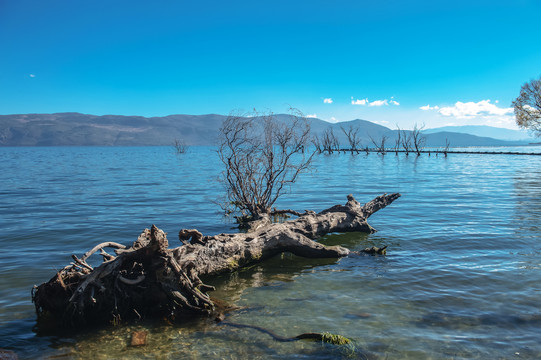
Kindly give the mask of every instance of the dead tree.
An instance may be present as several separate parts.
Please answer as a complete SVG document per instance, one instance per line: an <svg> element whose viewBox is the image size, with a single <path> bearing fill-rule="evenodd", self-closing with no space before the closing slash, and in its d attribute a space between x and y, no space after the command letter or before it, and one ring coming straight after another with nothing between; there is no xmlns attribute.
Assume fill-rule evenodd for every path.
<svg viewBox="0 0 541 360"><path fill-rule="evenodd" d="M446 137L446 141L445 146L443 150L444 156L447 157L447 153L448 153L450 147L450 143L448 139Z"/></svg>
<svg viewBox="0 0 541 360"><path fill-rule="evenodd" d="M349 125L348 130L341 126L342 127L340 127L342 131L346 136L348 140L350 146L351 152L352 154L355 150L358 154L358 148L360 144L360 140L358 136L359 128L360 127L353 127L353 125Z"/></svg>
<svg viewBox="0 0 541 360"><path fill-rule="evenodd" d="M183 140L175 139L173 145L176 154L178 155L186 153L187 149L188 151L188 147L187 145Z"/></svg>
<svg viewBox="0 0 541 360"><path fill-rule="evenodd" d="M376 151L381 154L384 155L386 154L386 149L385 145L388 138L387 136L383 135L380 138L376 139L369 135L369 137L371 141L375 147Z"/></svg>
<svg viewBox="0 0 541 360"><path fill-rule="evenodd" d="M310 124L305 118L296 114L290 117L289 121L279 122L275 119L273 114L262 114L254 113L247 116L230 115L224 122L220 130L221 134L221 141L218 151L218 155L225 168L222 175L221 182L225 187L227 199L227 203L232 205L242 214L237 218L242 222L256 220L272 215L272 207L279 197L286 191L288 186L296 181L301 173L305 172L310 166L313 154L305 154L303 150L310 139Z"/></svg>
<svg viewBox="0 0 541 360"><path fill-rule="evenodd" d="M332 127L328 127L323 133L322 138L322 144L323 152L327 151L328 155L334 152L335 151L339 151L340 147L338 139L334 133Z"/></svg>
<svg viewBox="0 0 541 360"><path fill-rule="evenodd" d="M312 137L311 142L314 146L317 153L318 152L320 154L324 151L322 147L321 141L318 136L317 134Z"/></svg>
<svg viewBox="0 0 541 360"><path fill-rule="evenodd" d="M194 229L184 229L179 232L180 247L170 248L166 234L155 226L144 230L137 240L130 246L109 242L100 243L80 257L73 255L73 262L59 271L47 282L33 288L32 297L38 317L38 326L49 326L80 327L91 324L113 324L134 319L149 318L167 319L172 322L180 322L187 316L209 316L216 312L215 303L207 293L214 288L203 283L202 279L250 265L283 252L289 252L302 257L319 258L338 258L347 256L353 252L341 246L325 246L313 240L329 233L344 232L372 232L376 231L366 222L372 214L390 204L401 195L397 193L379 196L362 206L349 194L346 205L336 205L321 212L306 211L296 219L280 223L268 224L248 233L224 234L206 236ZM104 263L94 268L87 263L88 258L99 251ZM363 249L359 254L385 254L386 248L371 248ZM105 252L106 247L115 249L115 255Z"/></svg>
<svg viewBox="0 0 541 360"><path fill-rule="evenodd" d="M423 125L419 127L415 124L413 129L410 134L411 134L411 138L413 143L413 147L418 157L419 156L420 156L423 148L426 142L426 137L422 134L422 130L425 126Z"/></svg>
<svg viewBox="0 0 541 360"><path fill-rule="evenodd" d="M402 137L401 135L402 146L405 152L406 156L408 156L410 151L412 150L412 135L410 131L402 130Z"/></svg>
<svg viewBox="0 0 541 360"><path fill-rule="evenodd" d="M401 146L401 136L402 132L397 123L397 130L396 132L397 136L395 140L395 145L394 149L395 151L395 155L398 156L398 152Z"/></svg>

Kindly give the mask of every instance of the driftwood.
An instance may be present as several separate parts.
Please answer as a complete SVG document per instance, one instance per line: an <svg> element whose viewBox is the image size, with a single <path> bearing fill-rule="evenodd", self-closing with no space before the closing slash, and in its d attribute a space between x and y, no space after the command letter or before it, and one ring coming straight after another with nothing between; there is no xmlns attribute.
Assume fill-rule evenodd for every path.
<svg viewBox="0 0 541 360"><path fill-rule="evenodd" d="M247 233L225 234L205 236L198 231L183 229L178 233L182 246L170 249L166 233L152 225L151 229L145 229L131 247L111 242L99 244L79 258L73 256L74 262L62 269L49 281L33 288L32 295L38 317L38 324L73 327L90 324L116 323L127 320L154 317L177 321L187 316L200 315L210 315L216 312L215 303L207 293L214 288L203 284L202 278L237 269L283 252L290 252L299 256L315 258L337 258L349 255L352 251L339 246L325 246L313 240L323 235L336 232L375 232L366 221L372 214L390 204L401 195L397 193L377 197L364 205L359 204L350 194L346 205L337 205L318 213L307 211L296 219L280 223L270 224L263 219ZM103 264L93 268L86 263L87 258L98 251L103 257ZM372 247L360 252L369 254L385 254L386 248ZM115 256L105 252L104 248L115 248Z"/></svg>

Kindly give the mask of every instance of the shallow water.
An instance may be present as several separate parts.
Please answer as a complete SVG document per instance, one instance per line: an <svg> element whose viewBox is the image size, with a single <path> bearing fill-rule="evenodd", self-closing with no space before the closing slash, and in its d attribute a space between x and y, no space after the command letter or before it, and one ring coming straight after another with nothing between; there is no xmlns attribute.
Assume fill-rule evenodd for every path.
<svg viewBox="0 0 541 360"><path fill-rule="evenodd" d="M342 347L302 341L281 343L262 333L201 321L175 326L147 323L75 334L37 335L33 330L35 317L29 294L33 285L49 280L57 269L69 263L71 254L81 254L103 239L129 244L134 241L142 230L153 224L174 235L180 228L196 228L206 234L234 231L234 226L224 219L216 202L223 193L216 180L221 169L212 148L190 148L188 153L177 157L169 147L59 148L0 148L0 224L2 228L0 262L0 348L13 350L22 358L225 358L265 358L476 359L541 358L541 310L541 157L529 156L450 154L447 158L431 156L340 154L317 156L314 170L300 179L276 207L320 210L345 201L350 192L362 203L382 193L400 192L403 197L371 218L369 223L380 231L374 234L333 234L321 240L327 244L341 244L352 249L389 245L387 256L354 256L338 260L300 259L286 253L250 269L223 276L213 282L219 288L213 295L243 308L229 315L230 321L264 327L286 337L306 332L332 332L352 338L354 345ZM142 348L127 347L132 329L149 330L148 345Z"/></svg>

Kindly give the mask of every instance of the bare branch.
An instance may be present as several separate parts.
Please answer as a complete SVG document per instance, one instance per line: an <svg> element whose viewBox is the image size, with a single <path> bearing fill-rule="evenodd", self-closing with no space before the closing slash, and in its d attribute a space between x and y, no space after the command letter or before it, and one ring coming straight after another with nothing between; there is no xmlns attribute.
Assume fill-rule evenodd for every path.
<svg viewBox="0 0 541 360"><path fill-rule="evenodd" d="M397 126L397 136L395 142L395 155L398 155L398 152L400 148L401 144L402 137L401 136L402 132L397 123L396 128Z"/></svg>
<svg viewBox="0 0 541 360"><path fill-rule="evenodd" d="M388 138L387 136L383 135L380 138L376 139L369 135L369 137L371 141L374 145L378 153L380 153L383 155L387 154L386 153L386 149L385 144Z"/></svg>
<svg viewBox="0 0 541 360"><path fill-rule="evenodd" d="M118 249L124 249L127 247L123 245L118 243L112 242L104 242L97 245L93 248L82 255L81 260L83 261L87 261L85 260L97 251L107 247L110 247Z"/></svg>
<svg viewBox="0 0 541 360"><path fill-rule="evenodd" d="M422 134L422 129L424 128L424 124L420 127L416 124L415 124L413 129L410 134L411 134L411 138L413 142L414 149L417 154L419 157L426 141L426 137Z"/></svg>
<svg viewBox="0 0 541 360"><path fill-rule="evenodd" d="M524 84L521 88L520 94L512 103L517 125L522 128L531 130L536 137L541 137L541 77Z"/></svg>
<svg viewBox="0 0 541 360"><path fill-rule="evenodd" d="M353 127L353 125L349 125L348 130L341 126L340 128L347 138L349 143L351 152L353 153L353 151L358 151L358 148L360 144L360 140L358 136L359 128L360 127Z"/></svg>
<svg viewBox="0 0 541 360"><path fill-rule="evenodd" d="M329 155L335 151L339 151L340 148L338 139L334 133L333 129L329 126L323 133L322 138L322 146L323 152L327 151Z"/></svg>
<svg viewBox="0 0 541 360"><path fill-rule="evenodd" d="M184 141L183 140L175 139L173 144L176 154L183 154L187 152L188 147Z"/></svg>
<svg viewBox="0 0 541 360"><path fill-rule="evenodd" d="M401 130L402 132L401 140L403 149L404 149L406 156L408 156L410 151L412 150L412 146L411 144L412 140L412 136L411 132L405 130Z"/></svg>
<svg viewBox="0 0 541 360"><path fill-rule="evenodd" d="M230 115L224 122L221 129L221 142L218 152L220 158L225 167L221 181L225 187L229 203L241 213L243 217L249 216L254 220L259 218L264 214L269 214L272 206L286 190L288 186L295 182L300 174L309 169L314 153L307 154L305 150L310 138L310 125L306 118L296 109L290 109L291 116L283 121L277 119L272 113L262 114L255 112L243 115Z"/></svg>

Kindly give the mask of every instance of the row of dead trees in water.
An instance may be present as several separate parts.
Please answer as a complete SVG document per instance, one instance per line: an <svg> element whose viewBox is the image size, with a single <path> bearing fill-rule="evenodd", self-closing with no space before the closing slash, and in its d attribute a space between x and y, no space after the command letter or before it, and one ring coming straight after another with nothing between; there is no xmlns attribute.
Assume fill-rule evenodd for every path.
<svg viewBox="0 0 541 360"><path fill-rule="evenodd" d="M367 154L374 152L384 155L390 152L396 154L403 153L407 156L411 153L415 154L419 156L424 152L434 152L435 154L442 153L446 157L450 147L450 143L446 138L446 144L441 150L425 151L424 148L426 139L422 133L424 126L418 127L416 124L411 131L400 129L397 125L396 137L392 146L388 146L391 140L387 135L382 135L378 138L368 135L373 147L368 145L362 146L358 128L351 125L348 128L340 127L347 139L349 144L349 148L343 148L340 144L338 137L335 135L332 127L327 128L320 136L316 135L312 137L311 141L314 146L317 153L326 153L328 154L344 152L345 153L349 152L358 154L364 152ZM173 146L177 154L185 154L189 146L183 140L175 139ZM304 145L300 148L304 149Z"/></svg>
<svg viewBox="0 0 541 360"><path fill-rule="evenodd" d="M411 152L419 156L425 152L424 147L426 143L426 139L422 132L423 126L417 126L417 123L412 130L408 130L400 129L397 125L396 137L393 144L389 147L390 138L386 135L382 135L377 138L368 135L373 147L369 147L368 145L362 146L359 134L360 129L350 125L348 128L340 127L347 139L349 144L349 148L345 148L341 147L338 137L335 135L332 127L327 128L320 137L317 135L312 138L312 143L318 153L326 153L331 154L335 152L354 153L367 152L365 153L375 152L384 155L389 152L394 152L397 156L399 152L404 153L408 156ZM446 157L449 150L450 144L448 140L442 150L432 151L436 153L443 153Z"/></svg>
<svg viewBox="0 0 541 360"><path fill-rule="evenodd" d="M390 136L383 134L378 137L366 134L372 145L362 145L363 137L359 134L360 128L350 124L347 128L340 125L340 129L346 137L349 147L345 149L331 126L319 134L313 134L307 118L299 110L290 108L291 115L289 124L277 122L273 113L265 114L255 112L250 114L238 115L230 114L221 127L221 146L223 146L223 131L231 125L231 121L235 119L236 128L231 131L235 136L239 135L237 131L246 132L249 126L250 137L254 136L254 130L261 132L266 139L265 142L276 142L279 147L284 144L295 143L293 147L299 147L295 150L305 153L310 143L315 147L315 154L349 152L358 154L362 152L368 153L373 152L384 155L390 152L403 153L407 156L411 153L419 156L423 153L440 153L447 156L450 146L448 139L442 149L425 151L426 138L423 134L424 125L420 126L416 124L412 130L400 129L398 124L395 132L396 136ZM174 139L173 146L176 154L180 155L186 153L189 147L183 139ZM284 132L276 136L276 127L282 128ZM244 145L248 144L252 146L251 141L245 142L243 140ZM253 126L256 122L260 122L260 126Z"/></svg>

